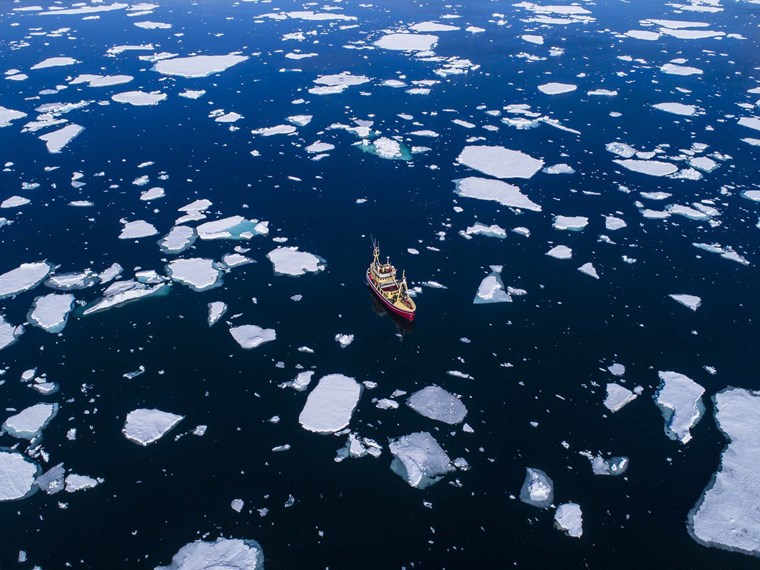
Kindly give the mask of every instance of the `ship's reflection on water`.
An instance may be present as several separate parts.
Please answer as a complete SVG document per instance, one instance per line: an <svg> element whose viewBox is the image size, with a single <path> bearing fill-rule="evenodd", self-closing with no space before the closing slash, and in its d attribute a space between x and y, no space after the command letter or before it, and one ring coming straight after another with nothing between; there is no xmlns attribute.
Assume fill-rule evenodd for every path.
<svg viewBox="0 0 760 570"><path fill-rule="evenodd" d="M376 316L381 317L388 317L394 322L398 333L403 335L410 334L414 331L414 323L412 320L411 322L387 310L383 303L369 289L369 295L372 305L372 309Z"/></svg>

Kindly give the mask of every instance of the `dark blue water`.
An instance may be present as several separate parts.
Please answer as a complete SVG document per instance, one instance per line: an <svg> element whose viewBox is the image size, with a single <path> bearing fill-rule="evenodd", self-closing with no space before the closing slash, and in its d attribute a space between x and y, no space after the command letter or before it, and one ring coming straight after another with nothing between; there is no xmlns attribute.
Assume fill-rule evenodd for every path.
<svg viewBox="0 0 760 570"><path fill-rule="evenodd" d="M359 20L334 24L296 20L253 22L262 13L303 9L297 3L164 2L150 15L129 18L123 10L101 13L97 20L0 10L2 65L28 73L28 81L2 81L0 105L30 114L0 131L0 160L13 163L0 176L0 200L19 193L33 202L0 214L15 223L0 229L0 272L44 258L66 272L121 263L128 279L136 268L162 270L169 259L154 242L174 225L178 208L200 197L213 200L209 220L238 214L270 222L270 235L245 242L199 241L182 256L217 258L241 244L258 263L227 272L223 287L199 293L175 283L170 294L85 318L72 317L60 336L30 326L17 344L0 352L5 407L18 410L41 401L58 402L61 410L44 433L43 450L73 472L105 479L97 488L0 504L0 568L154 568L190 541L221 536L256 539L264 549L268 568L397 568L604 567L753 568L757 559L698 545L687 533L686 517L716 470L725 441L715 425L710 396L729 385L758 390L758 206L738 194L757 185L757 149L739 140L758 133L736 123L759 98L746 92L757 85L758 6L728 1L720 13L681 12L654 2L588 4L593 23L547 26L524 21L534 15L507 2L474 2L446 8L436 3L335 4ZM576 173L513 181L544 210L518 214L493 202L456 198L452 179L479 174L454 162L471 136L576 169ZM297 364L322 375L337 372L379 385L364 392L349 427L385 445L383 457L333 461L345 438L308 433L297 422L307 394L277 388L298 374ZM615 165L603 145L617 139L645 151L665 143L668 157L698 141L731 158L698 181L648 177ZM420 492L391 472L387 440L416 431L430 431L452 458L464 456L472 467ZM448 289L422 288L412 329L378 313L361 277L371 258L370 233L414 285L433 279ZM35 133L19 132L41 103L109 100L111 94L137 89L165 91L169 98L154 108L95 104L63 116L86 129L59 154L49 155ZM443 79L432 74L437 65L395 51L345 49L360 40L369 46L385 29L428 20L453 23L463 30L441 33L435 54L468 58L481 68ZM660 370L678 370L705 387L706 414L686 446L665 437L662 416L652 400ZM163 78L133 52L107 58L111 46L151 42L158 52L219 54L240 51L252 59L210 78ZM426 419L407 408L380 410L371 402L398 389L410 392L434 383L462 396L474 434ZM571 539L553 527L553 510L541 511L516 500L527 466L544 469L555 482L555 503L574 501L583 507L583 538ZM433 139L406 136L405 144L432 147L408 162L387 160L354 149L355 136L327 126L367 118L387 137L427 128L441 134ZM747 38L641 41L619 36L646 18L710 22L710 29ZM160 441L143 449L120 434L127 412L144 406L182 414L186 419ZM266 257L278 236L327 260L327 271L298 278L275 276ZM516 131L484 111L521 103L582 133L577 135L547 126ZM635 202L654 208L714 199L719 226L675 216L663 221L643 219ZM472 305L476 289L492 264L502 264L504 283L529 292L508 305ZM613 416L601 405L612 362L624 363L626 386L643 386L644 394ZM37 95L81 73L133 74L133 82L110 88L68 87L56 95ZM278 340L246 352L234 342L224 321L275 328ZM344 71L374 79L335 96L308 94L316 76ZM629 456L630 468L622 479L593 476L583 450ZM464 239L457 233L475 222L530 229L531 237ZM0 313L13 324L23 323L34 298L51 291L43 287L0 302ZM35 367L62 386L58 393L44 398L18 381L22 371ZM295 113L315 116L293 136L253 137L250 130L280 124ZM120 218L148 220L161 232L156 237L119 241ZM440 79L426 97L378 85L400 74L411 80ZM729 244L752 263L744 266L692 247L693 242ZM659 102L685 102L705 109L699 117L678 117L648 107ZM583 215L591 221L582 233L552 230L552 215ZM705 73L683 78L659 73L659 66L677 57ZM33 64L54 55L75 57L79 65L29 72ZM233 133L207 116L216 108L245 115ZM337 146L323 161L310 161L303 147L319 139ZM220 299L230 306L225 320L209 329L206 304ZM577 84L578 91L550 98L535 88L550 81ZM704 304L694 313L666 297L673 292L699 295ZM138 192L154 185L166 187L166 199L141 203ZM569 263L543 255L556 243L573 247ZM140 19L171 23L172 30L141 30L132 24ZM628 228L608 233L602 216L618 213ZM645 191L668 191L674 197L659 204L639 197ZM575 270L591 260L602 277L597 282ZM304 42L282 41L284 33L318 31ZM300 61L283 58L295 48L320 55ZM177 97L184 89L206 89L198 101ZM69 28L64 37L31 36L31 32ZM333 339L338 332L356 335L346 350ZM543 47L522 41L524 32L544 35ZM84 303L98 298L97 288L74 293ZM587 96L597 87L619 91L616 97ZM470 131L450 123L456 117L479 125ZM514 56L522 51L547 58L533 63ZM83 188L70 187L72 172L83 172ZM67 207L70 200L92 200L93 208ZM141 366L148 372L130 381L121 376ZM142 189L130 182L145 173L152 181ZM188 434L198 424L209 425L203 438ZM234 498L246 500L242 514L229 508ZM450 369L468 373L473 381L446 375ZM23 181L41 183L37 190L21 191ZM477 35L463 31L469 24L486 29ZM273 454L272 447L288 443L291 451ZM561 56L548 56L550 45L565 49ZM27 552L28 562L17 565L18 550ZM2 434L0 447L19 443Z"/></svg>

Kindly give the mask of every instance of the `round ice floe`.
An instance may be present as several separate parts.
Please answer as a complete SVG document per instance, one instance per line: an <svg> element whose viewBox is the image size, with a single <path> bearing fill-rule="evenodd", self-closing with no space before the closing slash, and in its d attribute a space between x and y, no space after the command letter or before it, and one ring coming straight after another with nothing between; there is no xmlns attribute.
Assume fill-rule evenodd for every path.
<svg viewBox="0 0 760 570"><path fill-rule="evenodd" d="M29 495L33 492L35 478L39 470L38 466L20 453L10 451L0 450L0 501L7 501L21 499Z"/></svg>
<svg viewBox="0 0 760 570"><path fill-rule="evenodd" d="M318 384L309 394L305 405L299 417L300 424L307 430L320 433L334 433L344 428L349 424L353 411L358 403L363 387L352 378L339 374L330 374L320 379Z"/></svg>
<svg viewBox="0 0 760 570"><path fill-rule="evenodd" d="M40 403L29 407L10 417L3 423L2 428L4 431L17 438L30 440L38 436L54 417L59 409L57 404Z"/></svg>
<svg viewBox="0 0 760 570"><path fill-rule="evenodd" d="M236 327L230 328L230 333L242 348L247 349L255 348L264 343L272 341L276 339L276 333L274 329L264 329L255 325L243 325Z"/></svg>
<svg viewBox="0 0 760 570"><path fill-rule="evenodd" d="M407 401L407 405L416 412L425 417L443 422L452 425L454 425L462 422L467 414L467 409L460 399L444 389L434 385L428 386L412 394Z"/></svg>
<svg viewBox="0 0 760 570"><path fill-rule="evenodd" d="M122 432L128 440L143 446L156 442L174 427L177 423L183 419L183 416L170 413L155 409L137 409L127 414L125 425Z"/></svg>
<svg viewBox="0 0 760 570"><path fill-rule="evenodd" d="M36 298L28 317L30 323L41 328L50 333L57 333L63 330L67 322L68 316L74 305L75 297L70 294L62 294L53 293Z"/></svg>
<svg viewBox="0 0 760 570"><path fill-rule="evenodd" d="M153 69L158 72L164 75L171 75L189 78L195 78L206 77L213 74L222 72L231 67L248 59L247 56L229 54L229 55L179 57L175 58L162 60L156 63Z"/></svg>
<svg viewBox="0 0 760 570"><path fill-rule="evenodd" d="M544 166L543 160L536 159L522 152L508 149L500 146L479 146L466 146L457 158L457 162L468 167L498 178L522 178L529 179Z"/></svg>
<svg viewBox="0 0 760 570"><path fill-rule="evenodd" d="M299 251L297 247L279 247L267 253L267 257L272 263L276 275L301 276L308 272L317 272L325 270L325 260L311 253Z"/></svg>
<svg viewBox="0 0 760 570"><path fill-rule="evenodd" d="M582 536L582 512L580 506L575 503L565 503L558 506L555 516L555 523L558 528L566 532L569 536L578 538Z"/></svg>
<svg viewBox="0 0 760 570"><path fill-rule="evenodd" d="M47 262L34 262L32 263L25 263L14 269L0 275L0 299L11 297L34 288L44 280L52 270L53 266Z"/></svg>
<svg viewBox="0 0 760 570"><path fill-rule="evenodd" d="M214 260L203 258L190 258L173 260L167 264L167 273L171 279L188 286L195 291L204 291L221 285L222 281L222 273L216 266Z"/></svg>
<svg viewBox="0 0 760 570"><path fill-rule="evenodd" d="M244 539L234 539L220 538L213 542L198 540L183 546L172 558L170 565L157 567L156 570L196 570L222 568L229 570L264 570L264 556L262 548L256 541Z"/></svg>
<svg viewBox="0 0 760 570"><path fill-rule="evenodd" d="M537 469L528 467L526 470L526 477L520 493L520 500L528 504L541 508L547 508L552 504L553 498L553 482L544 471Z"/></svg>
<svg viewBox="0 0 760 570"><path fill-rule="evenodd" d="M439 38L435 35L423 34L396 33L384 35L373 44L384 49L402 51L430 51L436 44Z"/></svg>
<svg viewBox="0 0 760 570"><path fill-rule="evenodd" d="M402 478L412 487L423 489L439 481L444 475L455 470L449 457L430 433L426 432L418 432L403 436L389 441L389 448L394 457L391 466L391 470Z"/></svg>

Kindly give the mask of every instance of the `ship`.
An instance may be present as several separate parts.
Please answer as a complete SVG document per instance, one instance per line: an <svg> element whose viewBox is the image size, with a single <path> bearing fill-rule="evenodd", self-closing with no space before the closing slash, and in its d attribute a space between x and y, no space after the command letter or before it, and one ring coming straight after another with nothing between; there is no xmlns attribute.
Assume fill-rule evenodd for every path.
<svg viewBox="0 0 760 570"><path fill-rule="evenodd" d="M379 244L373 239L373 260L366 272L366 280L370 289L388 311L411 322L415 319L416 305L409 293L404 271L400 280L395 279L397 272L388 257L386 263L381 263Z"/></svg>

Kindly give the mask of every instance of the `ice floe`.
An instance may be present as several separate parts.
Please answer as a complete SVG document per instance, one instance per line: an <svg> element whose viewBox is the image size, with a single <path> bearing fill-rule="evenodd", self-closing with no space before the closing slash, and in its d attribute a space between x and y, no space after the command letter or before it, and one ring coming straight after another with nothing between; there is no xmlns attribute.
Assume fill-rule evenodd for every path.
<svg viewBox="0 0 760 570"><path fill-rule="evenodd" d="M704 393L705 389L688 377L680 373L669 371L659 371L661 382L655 395L655 401L662 413L665 423L665 432L668 437L684 444L688 443L692 437L690 429L698 423L704 412L704 406L701 398Z"/></svg>
<svg viewBox="0 0 760 570"><path fill-rule="evenodd" d="M230 333L242 348L247 349L255 348L267 342L276 340L276 333L274 329L267 329L259 327L255 325L243 325L230 328Z"/></svg>
<svg viewBox="0 0 760 570"><path fill-rule="evenodd" d="M335 339L339 344L341 348L345 348L352 343L354 339L354 335L350 334L336 334Z"/></svg>
<svg viewBox="0 0 760 570"><path fill-rule="evenodd" d="M23 112L15 110L0 106L0 128L10 126L11 122L22 118L27 116L27 114Z"/></svg>
<svg viewBox="0 0 760 570"><path fill-rule="evenodd" d="M715 243L711 244L701 243L692 243L693 246L708 252L718 254L723 258L745 265L750 265L749 261L729 246L725 246Z"/></svg>
<svg viewBox="0 0 760 570"><path fill-rule="evenodd" d="M477 222L472 226L470 226L460 233L463 237L470 238L475 235L481 235L500 239L504 239L507 237L507 233L505 229L495 224L487 226L478 222Z"/></svg>
<svg viewBox="0 0 760 570"><path fill-rule="evenodd" d="M671 163L653 160L645 160L631 159L619 160L615 159L614 162L626 169L639 173L646 174L652 176L664 176L672 174L678 171L678 167Z"/></svg>
<svg viewBox="0 0 760 570"><path fill-rule="evenodd" d="M393 33L384 35L374 42L374 45L383 49L401 51L429 51L433 49L438 41L438 37L434 35L428 34Z"/></svg>
<svg viewBox="0 0 760 570"><path fill-rule="evenodd" d="M481 281L473 301L474 304L484 304L491 303L512 302L511 296L505 289L501 276L502 266L490 266L492 272Z"/></svg>
<svg viewBox="0 0 760 570"><path fill-rule="evenodd" d="M299 422L306 430L319 433L334 433L346 427L349 423L361 395L362 387L355 379L339 374L330 374L321 378L316 386L309 394L305 405L299 416Z"/></svg>
<svg viewBox="0 0 760 570"><path fill-rule="evenodd" d="M128 104L135 106L151 106L156 105L167 98L167 94L156 91L152 92L134 91L115 94L111 97L112 100L119 103Z"/></svg>
<svg viewBox="0 0 760 570"><path fill-rule="evenodd" d="M426 432L418 432L389 440L389 448L394 458L391 464L391 470L402 478L411 486L419 489L423 489L433 485L455 469L449 457L430 433Z"/></svg>
<svg viewBox="0 0 760 570"><path fill-rule="evenodd" d="M0 450L0 501L6 501L22 499L31 494L34 490L34 482L39 470L38 466L20 453L14 451Z"/></svg>
<svg viewBox="0 0 760 570"><path fill-rule="evenodd" d="M416 412L425 417L453 425L461 423L467 414L467 410L465 406L458 397L442 388L432 385L424 388L416 392L409 397L407 401L407 405Z"/></svg>
<svg viewBox="0 0 760 570"><path fill-rule="evenodd" d="M594 455L589 452L580 453L589 459L593 474L601 476L621 476L627 471L629 464L629 458L624 456L614 456L606 459L601 455Z"/></svg>
<svg viewBox="0 0 760 570"><path fill-rule="evenodd" d="M457 158L458 163L497 178L522 178L529 179L544 166L543 160L536 159L522 152L508 149L500 146L466 146Z"/></svg>
<svg viewBox="0 0 760 570"><path fill-rule="evenodd" d="M128 440L143 446L146 446L159 440L182 420L184 416L174 414L156 409L143 409L134 410L128 413L126 419L122 432Z"/></svg>
<svg viewBox="0 0 760 570"><path fill-rule="evenodd" d="M667 102L665 103L653 104L652 107L659 110L673 114L684 116L693 116L697 113L698 109L696 106L672 102Z"/></svg>
<svg viewBox="0 0 760 570"><path fill-rule="evenodd" d="M360 85L367 83L372 80L368 77L363 75L354 75L350 72L343 72L336 74L319 76L313 82L318 86L313 88L309 89L309 93L316 95L325 95L341 93L351 86Z"/></svg>
<svg viewBox="0 0 760 570"><path fill-rule="evenodd" d="M716 422L728 443L722 454L720 468L709 483L702 496L688 515L688 531L695 540L704 545L740 552L754 556L760 556L760 526L757 515L760 504L760 482L758 475L760 452L760 392L736 388L727 388L714 396Z"/></svg>
<svg viewBox="0 0 760 570"><path fill-rule="evenodd" d="M597 270L591 262L587 262L577 269L579 271L587 275L596 279L599 279L599 276Z"/></svg>
<svg viewBox="0 0 760 570"><path fill-rule="evenodd" d="M669 297L681 304L687 307L693 311L696 311L701 305L701 298L697 296L693 295L685 294L670 294Z"/></svg>
<svg viewBox="0 0 760 570"><path fill-rule="evenodd" d="M554 217L553 226L554 229L563 230L579 231L584 229L588 224L588 218L581 216L563 216L559 215Z"/></svg>
<svg viewBox="0 0 760 570"><path fill-rule="evenodd" d="M19 196L13 196L4 200L0 204L0 209L6 209L19 207L30 204L32 202L27 198Z"/></svg>
<svg viewBox="0 0 760 570"><path fill-rule="evenodd" d="M212 259L202 258L189 258L187 259L177 259L172 261L167 264L167 273L172 280L188 286L195 291L204 291L222 285L222 273L220 269Z"/></svg>
<svg viewBox="0 0 760 570"><path fill-rule="evenodd" d="M159 232L153 225L143 220L129 221L121 220L124 226L121 231L118 239L137 239L155 235Z"/></svg>
<svg viewBox="0 0 760 570"><path fill-rule="evenodd" d="M2 430L17 438L31 440L39 435L55 416L58 410L58 404L40 403L29 407L10 417L2 424Z"/></svg>
<svg viewBox="0 0 760 570"><path fill-rule="evenodd" d="M660 71L667 74L683 76L695 75L699 75L704 74L702 70L694 67L678 65L673 63L667 63L660 67Z"/></svg>
<svg viewBox="0 0 760 570"><path fill-rule="evenodd" d="M66 146L84 130L84 127L72 123L62 128L39 137L46 145L48 152L53 153L60 153L65 146Z"/></svg>
<svg viewBox="0 0 760 570"><path fill-rule="evenodd" d="M558 506L554 517L555 523L558 528L563 531L569 536L577 538L581 537L583 532L582 527L582 511L580 506L576 503L563 503Z"/></svg>
<svg viewBox="0 0 760 570"><path fill-rule="evenodd" d="M209 312L208 314L207 321L209 326L213 326L217 322L226 314L228 307L224 302L217 301L208 303L208 308Z"/></svg>
<svg viewBox="0 0 760 570"><path fill-rule="evenodd" d="M133 280L126 280L113 283L103 292L103 297L87 305L83 312L83 316L89 315L104 311L113 308L121 307L128 303L149 297L169 293L170 284L162 283L150 285Z"/></svg>
<svg viewBox="0 0 760 570"><path fill-rule="evenodd" d="M575 91L577 89L577 85L552 82L538 86L538 90L545 94L551 95L555 95L567 93Z"/></svg>
<svg viewBox="0 0 760 570"><path fill-rule="evenodd" d="M15 343L19 336L24 332L24 328L21 326L15 326L7 322L4 317L0 314L0 350L1 350Z"/></svg>
<svg viewBox="0 0 760 570"><path fill-rule="evenodd" d="M311 253L299 251L297 247L279 247L267 253L267 258L271 261L275 274L279 275L298 276L304 275L308 272L316 273L324 270L326 265L325 260Z"/></svg>
<svg viewBox="0 0 760 570"><path fill-rule="evenodd" d="M572 249L567 246L563 245L558 245L551 248L545 255L559 259L572 259Z"/></svg>
<svg viewBox="0 0 760 570"><path fill-rule="evenodd" d="M256 541L244 539L219 538L214 542L199 540L185 545L173 556L170 564L166 566L159 566L154 570L195 570L221 568L228 570L264 570L264 554L262 548Z"/></svg>
<svg viewBox="0 0 760 570"><path fill-rule="evenodd" d="M636 399L637 394L617 383L608 383L606 387L606 396L604 402L604 406L613 413L618 411L626 405Z"/></svg>
<svg viewBox="0 0 760 570"><path fill-rule="evenodd" d="M18 267L0 275L0 299L8 298L32 289L38 286L49 274L53 268L53 265L44 261L39 262L23 263Z"/></svg>
<svg viewBox="0 0 760 570"><path fill-rule="evenodd" d="M35 485L47 494L55 494L64 490L65 486L65 469L63 463L59 463L45 472L39 475L35 480Z"/></svg>
<svg viewBox="0 0 760 570"><path fill-rule="evenodd" d="M207 77L214 74L223 72L231 67L247 60L247 56L230 54L226 55L202 55L186 57L180 57L158 61L152 69L164 75L177 76L188 78L196 78Z"/></svg>
<svg viewBox="0 0 760 570"><path fill-rule="evenodd" d="M90 87L105 87L119 85L131 82L135 77L128 75L111 75L83 74L78 76L69 82L70 85L74 85L85 84Z"/></svg>
<svg viewBox="0 0 760 570"><path fill-rule="evenodd" d="M50 333L57 333L61 331L65 328L69 314L74 306L75 298L72 294L64 294L52 293L47 295L36 298L29 314L29 319L30 323Z"/></svg>
<svg viewBox="0 0 760 570"><path fill-rule="evenodd" d="M526 477L520 492L520 500L530 505L544 509L550 507L553 501L554 495L553 482L544 471L534 468L526 467Z"/></svg>
<svg viewBox="0 0 760 570"><path fill-rule="evenodd" d="M246 240L258 235L268 235L268 226L267 222L260 222L256 220L249 220L241 216L232 216L223 219L207 222L197 226L196 230L199 237L203 240L225 239Z"/></svg>
<svg viewBox="0 0 760 570"><path fill-rule="evenodd" d="M69 57L53 57L44 60L34 65L29 69L36 70L48 68L53 67L68 66L80 63L79 61L73 58Z"/></svg>
<svg viewBox="0 0 760 570"><path fill-rule="evenodd" d="M65 491L70 493L93 488L102 482L102 479L96 479L88 476L71 473L65 477Z"/></svg>
<svg viewBox="0 0 760 570"><path fill-rule="evenodd" d="M489 201L494 201L504 206L534 211L541 211L541 206L537 204L520 191L518 187L502 181L477 177L469 177L453 181L455 184L455 193L462 197L472 198Z"/></svg>

